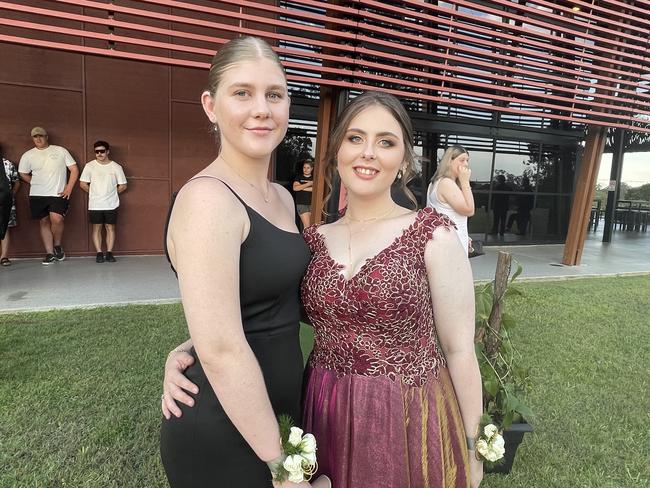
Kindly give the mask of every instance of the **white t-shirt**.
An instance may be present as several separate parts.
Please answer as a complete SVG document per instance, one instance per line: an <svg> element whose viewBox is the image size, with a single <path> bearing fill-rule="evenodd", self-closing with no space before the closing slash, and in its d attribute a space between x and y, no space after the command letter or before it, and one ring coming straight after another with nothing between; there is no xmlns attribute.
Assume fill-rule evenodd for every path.
<svg viewBox="0 0 650 488"><path fill-rule="evenodd" d="M118 163L111 161L106 164L100 164L96 159L86 164L79 180L90 184L89 195L89 210L112 210L119 207L119 199L117 189L117 185L128 184L122 168Z"/></svg>
<svg viewBox="0 0 650 488"><path fill-rule="evenodd" d="M67 180L67 168L77 164L68 151L68 150L60 146L50 145L44 149L33 148L23 154L19 163L19 172L27 174L31 173L30 196L57 196L64 190Z"/></svg>

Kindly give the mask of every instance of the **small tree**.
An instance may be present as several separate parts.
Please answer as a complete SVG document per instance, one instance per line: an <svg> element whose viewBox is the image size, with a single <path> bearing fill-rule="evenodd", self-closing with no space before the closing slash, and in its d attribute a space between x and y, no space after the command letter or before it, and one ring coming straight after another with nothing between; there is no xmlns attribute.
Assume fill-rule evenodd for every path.
<svg viewBox="0 0 650 488"><path fill-rule="evenodd" d="M495 280L476 289L476 331L475 342L483 386L484 412L503 430L512 424L532 417L532 412L525 404L523 399L530 387L528 369L517 364L521 356L514 346L509 333L515 327L515 319L505 311L506 298L514 294L522 294L512 284L522 271L522 267L517 262L517 269L509 280L512 257L508 252L499 252Z"/></svg>

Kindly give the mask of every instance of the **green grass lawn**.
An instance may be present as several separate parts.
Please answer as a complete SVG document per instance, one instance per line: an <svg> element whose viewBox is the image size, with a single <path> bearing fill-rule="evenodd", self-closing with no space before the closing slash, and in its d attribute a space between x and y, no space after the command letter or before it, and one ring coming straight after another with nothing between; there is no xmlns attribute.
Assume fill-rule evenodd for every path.
<svg viewBox="0 0 650 488"><path fill-rule="evenodd" d="M157 305L11 315L0 315L0 488L50 487L145 488L166 486L158 454L159 400L163 361L167 352L187 335L179 305ZM649 377L650 341L650 276L521 284L526 297L513 299L508 307L520 323L514 334L525 364L530 365L534 389L528 400L535 413L535 433L524 438L511 476L487 475L482 486L486 488L575 487L616 488L649 486L650 428ZM310 346L309 329L304 330L303 345Z"/></svg>

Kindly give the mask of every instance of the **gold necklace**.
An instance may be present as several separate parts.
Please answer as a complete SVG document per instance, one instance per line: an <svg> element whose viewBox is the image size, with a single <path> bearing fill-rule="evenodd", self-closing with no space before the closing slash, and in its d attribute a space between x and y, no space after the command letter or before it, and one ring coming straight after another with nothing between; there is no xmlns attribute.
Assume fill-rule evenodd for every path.
<svg viewBox="0 0 650 488"><path fill-rule="evenodd" d="M231 170L235 172L238 177L257 191L262 197L265 203L269 203L270 199L270 183L266 179L266 195L256 186L243 177L240 173L221 156L220 157L224 162Z"/></svg>
<svg viewBox="0 0 650 488"><path fill-rule="evenodd" d="M361 229L356 233L365 231L365 224L379 220L380 220L389 216L394 212L397 206L394 202L390 209L386 212L378 216L367 218L361 219L357 219L352 217L346 212L345 218L347 218L346 222L349 228L349 222L362 223Z"/></svg>
<svg viewBox="0 0 650 488"><path fill-rule="evenodd" d="M345 217L347 217L345 224L348 230L348 241L347 245L348 255L348 270L351 270L352 264L352 236L355 234L361 233L365 231L365 224L376 221L384 219L390 216L394 212L397 206L394 202L390 210L385 213L378 216L364 219L357 219L353 218L346 213ZM352 233L350 222L361 222L362 224L361 229L354 233ZM355 274L352 274L347 278L349 279Z"/></svg>

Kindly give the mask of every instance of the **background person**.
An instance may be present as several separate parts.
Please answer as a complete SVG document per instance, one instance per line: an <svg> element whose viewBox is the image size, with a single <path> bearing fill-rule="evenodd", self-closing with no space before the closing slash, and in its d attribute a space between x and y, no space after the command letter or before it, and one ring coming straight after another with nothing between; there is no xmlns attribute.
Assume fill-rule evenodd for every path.
<svg viewBox="0 0 650 488"><path fill-rule="evenodd" d="M534 204L534 199L533 190L529 178L524 176L522 179L522 185L521 192L527 192L523 194L516 195L515 199L517 203L517 212L510 215L507 222L506 231L510 232L513 224L516 220L517 226L517 235L526 235L531 216L531 212Z"/></svg>
<svg viewBox="0 0 650 488"><path fill-rule="evenodd" d="M313 179L314 161L310 159L306 159L300 165L300 169L294 180L292 188L294 192L297 211L299 215L304 229L311 224L311 204L313 188Z"/></svg>
<svg viewBox="0 0 650 488"><path fill-rule="evenodd" d="M35 147L24 153L20 159L18 171L22 180L30 185L29 199L32 218L39 220L40 233L46 254L41 264L48 265L55 261L61 261L65 259L65 254L61 244L64 231L64 219L69 206L69 199L79 175L78 167L68 150L60 146L50 145L47 132L41 127L34 127L31 131L31 136ZM70 174L68 179L68 170Z"/></svg>
<svg viewBox="0 0 650 488"><path fill-rule="evenodd" d="M502 174L498 174L495 179L496 183L493 188L492 201L493 221L492 234L498 234L503 237L505 231L507 222L506 220L510 202L510 195L502 192L510 192L513 190L506 181L506 177Z"/></svg>
<svg viewBox="0 0 650 488"><path fill-rule="evenodd" d="M466 149L460 145L455 145L447 148L429 185L427 193L427 205L446 215L455 223L458 236L463 247L468 253L472 251L471 240L468 234L467 218L474 215L475 206L470 183L471 171L469 167L469 155Z"/></svg>
<svg viewBox="0 0 650 488"><path fill-rule="evenodd" d="M20 181L17 170L13 163L3 157L2 149L0 146L0 250L0 265L5 266L10 266L11 262L8 256L10 241L10 237L9 229L17 225L15 200L15 196L20 187Z"/></svg>
<svg viewBox="0 0 650 488"><path fill-rule="evenodd" d="M119 194L127 190L127 181L122 166L110 159L110 147L108 142L100 140L94 143L94 150L96 158L85 165L80 178L80 188L89 194L88 210L89 220L92 225L92 237L96 252L96 263L116 262L113 252L115 240L115 226L117 221L119 204ZM102 251L102 226L106 231L106 247L107 251L105 257Z"/></svg>

